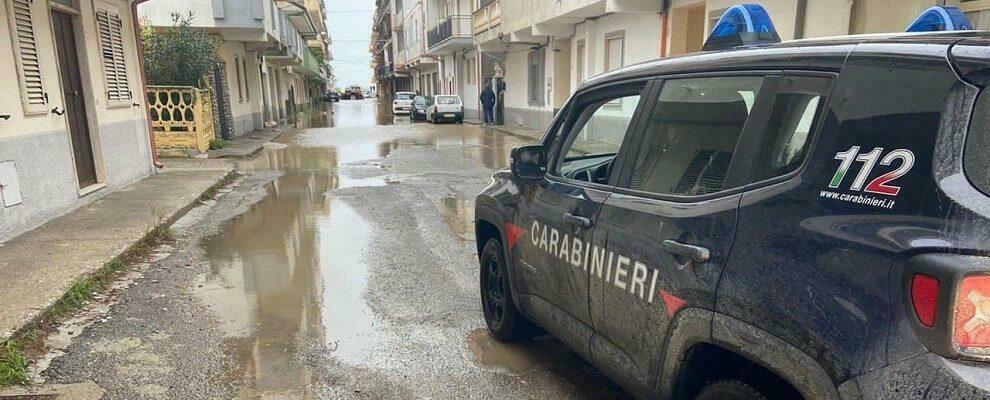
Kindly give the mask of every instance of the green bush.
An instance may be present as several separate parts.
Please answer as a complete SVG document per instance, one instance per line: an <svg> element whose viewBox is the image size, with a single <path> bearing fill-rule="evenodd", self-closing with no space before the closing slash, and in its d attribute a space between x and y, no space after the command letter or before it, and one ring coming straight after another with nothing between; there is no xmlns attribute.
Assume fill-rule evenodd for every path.
<svg viewBox="0 0 990 400"><path fill-rule="evenodd" d="M216 52L217 45L216 41L207 36L205 31L191 26L194 16L192 12L184 16L174 12L170 15L174 25L170 27L153 27L145 23L141 31L142 45L147 77L149 85L190 86L205 88L204 76L212 72L217 59Z"/></svg>
<svg viewBox="0 0 990 400"><path fill-rule="evenodd" d="M212 151L213 150L221 149L227 146L227 144L226 140L219 138L215 139L211 139L209 143L209 147Z"/></svg>

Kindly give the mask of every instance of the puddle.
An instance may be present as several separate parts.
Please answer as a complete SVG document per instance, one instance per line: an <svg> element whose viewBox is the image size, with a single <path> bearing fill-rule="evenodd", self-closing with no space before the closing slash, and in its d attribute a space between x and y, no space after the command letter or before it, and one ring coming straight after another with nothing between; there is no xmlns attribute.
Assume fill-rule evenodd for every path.
<svg viewBox="0 0 990 400"><path fill-rule="evenodd" d="M467 337L466 343L473 356L476 363L483 368L495 370L517 376L528 373L539 365L540 354L538 350L532 349L532 345L524 342L510 343L497 342L485 328L473 330Z"/></svg>
<svg viewBox="0 0 990 400"><path fill-rule="evenodd" d="M474 240L475 225L474 224L474 211L475 207L473 197L455 196L447 196L434 201L434 203L444 222L459 239L464 240Z"/></svg>

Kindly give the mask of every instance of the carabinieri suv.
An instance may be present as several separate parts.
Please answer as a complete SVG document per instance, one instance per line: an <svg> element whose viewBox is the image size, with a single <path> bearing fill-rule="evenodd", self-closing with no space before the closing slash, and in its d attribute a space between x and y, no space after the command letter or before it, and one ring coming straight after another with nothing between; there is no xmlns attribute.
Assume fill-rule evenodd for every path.
<svg viewBox="0 0 990 400"><path fill-rule="evenodd" d="M543 330L558 338L633 395L643 399L835 399L990 398L990 32L948 31L747 44L745 34L727 39L729 48L631 66L593 78L580 87L551 123L541 143L513 149L510 170L495 173L492 183L476 198L476 228L483 310L489 332L500 341L522 340Z"/></svg>

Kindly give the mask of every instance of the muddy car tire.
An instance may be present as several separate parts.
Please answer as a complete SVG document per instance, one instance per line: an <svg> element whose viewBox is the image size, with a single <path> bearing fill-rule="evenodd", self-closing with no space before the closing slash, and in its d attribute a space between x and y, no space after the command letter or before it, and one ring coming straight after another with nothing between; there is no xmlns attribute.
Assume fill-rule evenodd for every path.
<svg viewBox="0 0 990 400"><path fill-rule="evenodd" d="M510 285L502 245L498 239L490 239L485 244L480 259L480 282L482 305L486 323L489 333L496 339L500 341L516 341L530 337L534 329L531 322L523 316L516 307Z"/></svg>
<svg viewBox="0 0 990 400"><path fill-rule="evenodd" d="M695 399L698 400L766 400L765 396L752 386L740 380L724 380L711 383L704 387Z"/></svg>

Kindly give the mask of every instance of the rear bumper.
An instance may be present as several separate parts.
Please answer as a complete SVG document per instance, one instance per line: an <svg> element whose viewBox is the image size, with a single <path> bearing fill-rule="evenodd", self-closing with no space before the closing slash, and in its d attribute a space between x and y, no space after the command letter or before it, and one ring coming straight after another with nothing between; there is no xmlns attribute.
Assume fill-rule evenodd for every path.
<svg viewBox="0 0 990 400"><path fill-rule="evenodd" d="M451 112L447 113L441 112L436 112L436 120L451 121L458 121L463 119L463 112Z"/></svg>
<svg viewBox="0 0 990 400"><path fill-rule="evenodd" d="M392 106L393 113L396 114L406 114L410 113L411 106Z"/></svg>
<svg viewBox="0 0 990 400"><path fill-rule="evenodd" d="M990 399L990 364L984 363L964 362L948 359L932 353L927 353L888 366L861 376L853 380L862 394L862 399L890 399L894 398L913 399ZM849 386L849 381L842 386Z"/></svg>

